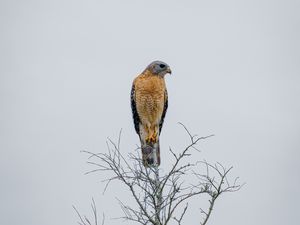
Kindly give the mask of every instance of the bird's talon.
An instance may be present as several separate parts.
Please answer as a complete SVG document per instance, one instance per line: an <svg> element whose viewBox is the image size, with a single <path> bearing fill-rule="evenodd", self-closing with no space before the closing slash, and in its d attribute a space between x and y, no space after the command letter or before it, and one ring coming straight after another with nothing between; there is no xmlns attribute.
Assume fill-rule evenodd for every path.
<svg viewBox="0 0 300 225"><path fill-rule="evenodd" d="M151 141L151 137L148 137L144 140L146 140L146 143L150 143Z"/></svg>
<svg viewBox="0 0 300 225"><path fill-rule="evenodd" d="M156 143L157 141L157 137L155 133L151 136L151 138L150 139L152 143Z"/></svg>

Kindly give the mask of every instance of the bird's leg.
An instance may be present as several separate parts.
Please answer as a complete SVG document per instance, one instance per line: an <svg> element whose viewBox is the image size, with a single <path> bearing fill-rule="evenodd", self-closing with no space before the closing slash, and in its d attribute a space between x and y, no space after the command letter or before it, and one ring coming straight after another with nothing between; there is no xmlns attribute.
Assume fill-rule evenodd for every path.
<svg viewBox="0 0 300 225"><path fill-rule="evenodd" d="M150 137L150 141L153 143L157 143L158 139L157 141L158 137L157 139L158 135L158 131L156 127L156 125L153 130L154 130L154 131Z"/></svg>

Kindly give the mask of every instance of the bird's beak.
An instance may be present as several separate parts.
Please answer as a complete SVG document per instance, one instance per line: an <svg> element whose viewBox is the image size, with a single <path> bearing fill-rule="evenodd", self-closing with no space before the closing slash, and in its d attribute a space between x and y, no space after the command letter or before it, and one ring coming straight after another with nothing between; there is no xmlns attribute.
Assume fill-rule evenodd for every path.
<svg viewBox="0 0 300 225"><path fill-rule="evenodd" d="M167 73L172 74L172 72L169 66L167 69Z"/></svg>

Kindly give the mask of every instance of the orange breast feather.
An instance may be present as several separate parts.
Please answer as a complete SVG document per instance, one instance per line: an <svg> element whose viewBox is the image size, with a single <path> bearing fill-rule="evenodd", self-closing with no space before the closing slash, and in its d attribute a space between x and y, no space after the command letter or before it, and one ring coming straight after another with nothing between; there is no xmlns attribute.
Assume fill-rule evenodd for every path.
<svg viewBox="0 0 300 225"><path fill-rule="evenodd" d="M158 125L162 115L164 106L165 87L165 83L164 79L158 76L151 76L142 74L136 78L134 82L135 84L135 93L137 110L142 123L146 125L147 124L151 126Z"/></svg>

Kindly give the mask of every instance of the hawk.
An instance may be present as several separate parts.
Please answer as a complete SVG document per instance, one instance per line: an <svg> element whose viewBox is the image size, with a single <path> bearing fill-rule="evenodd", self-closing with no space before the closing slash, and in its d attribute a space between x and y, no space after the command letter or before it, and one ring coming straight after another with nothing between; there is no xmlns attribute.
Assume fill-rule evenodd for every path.
<svg viewBox="0 0 300 225"><path fill-rule="evenodd" d="M167 73L171 74L171 69L166 63L159 61L154 61L146 67L144 71L134 79L131 91L131 106L135 129L140 138L142 154L142 159L144 167L153 166L160 166L160 155L159 138L161 131L168 106L168 96L164 78Z"/></svg>

